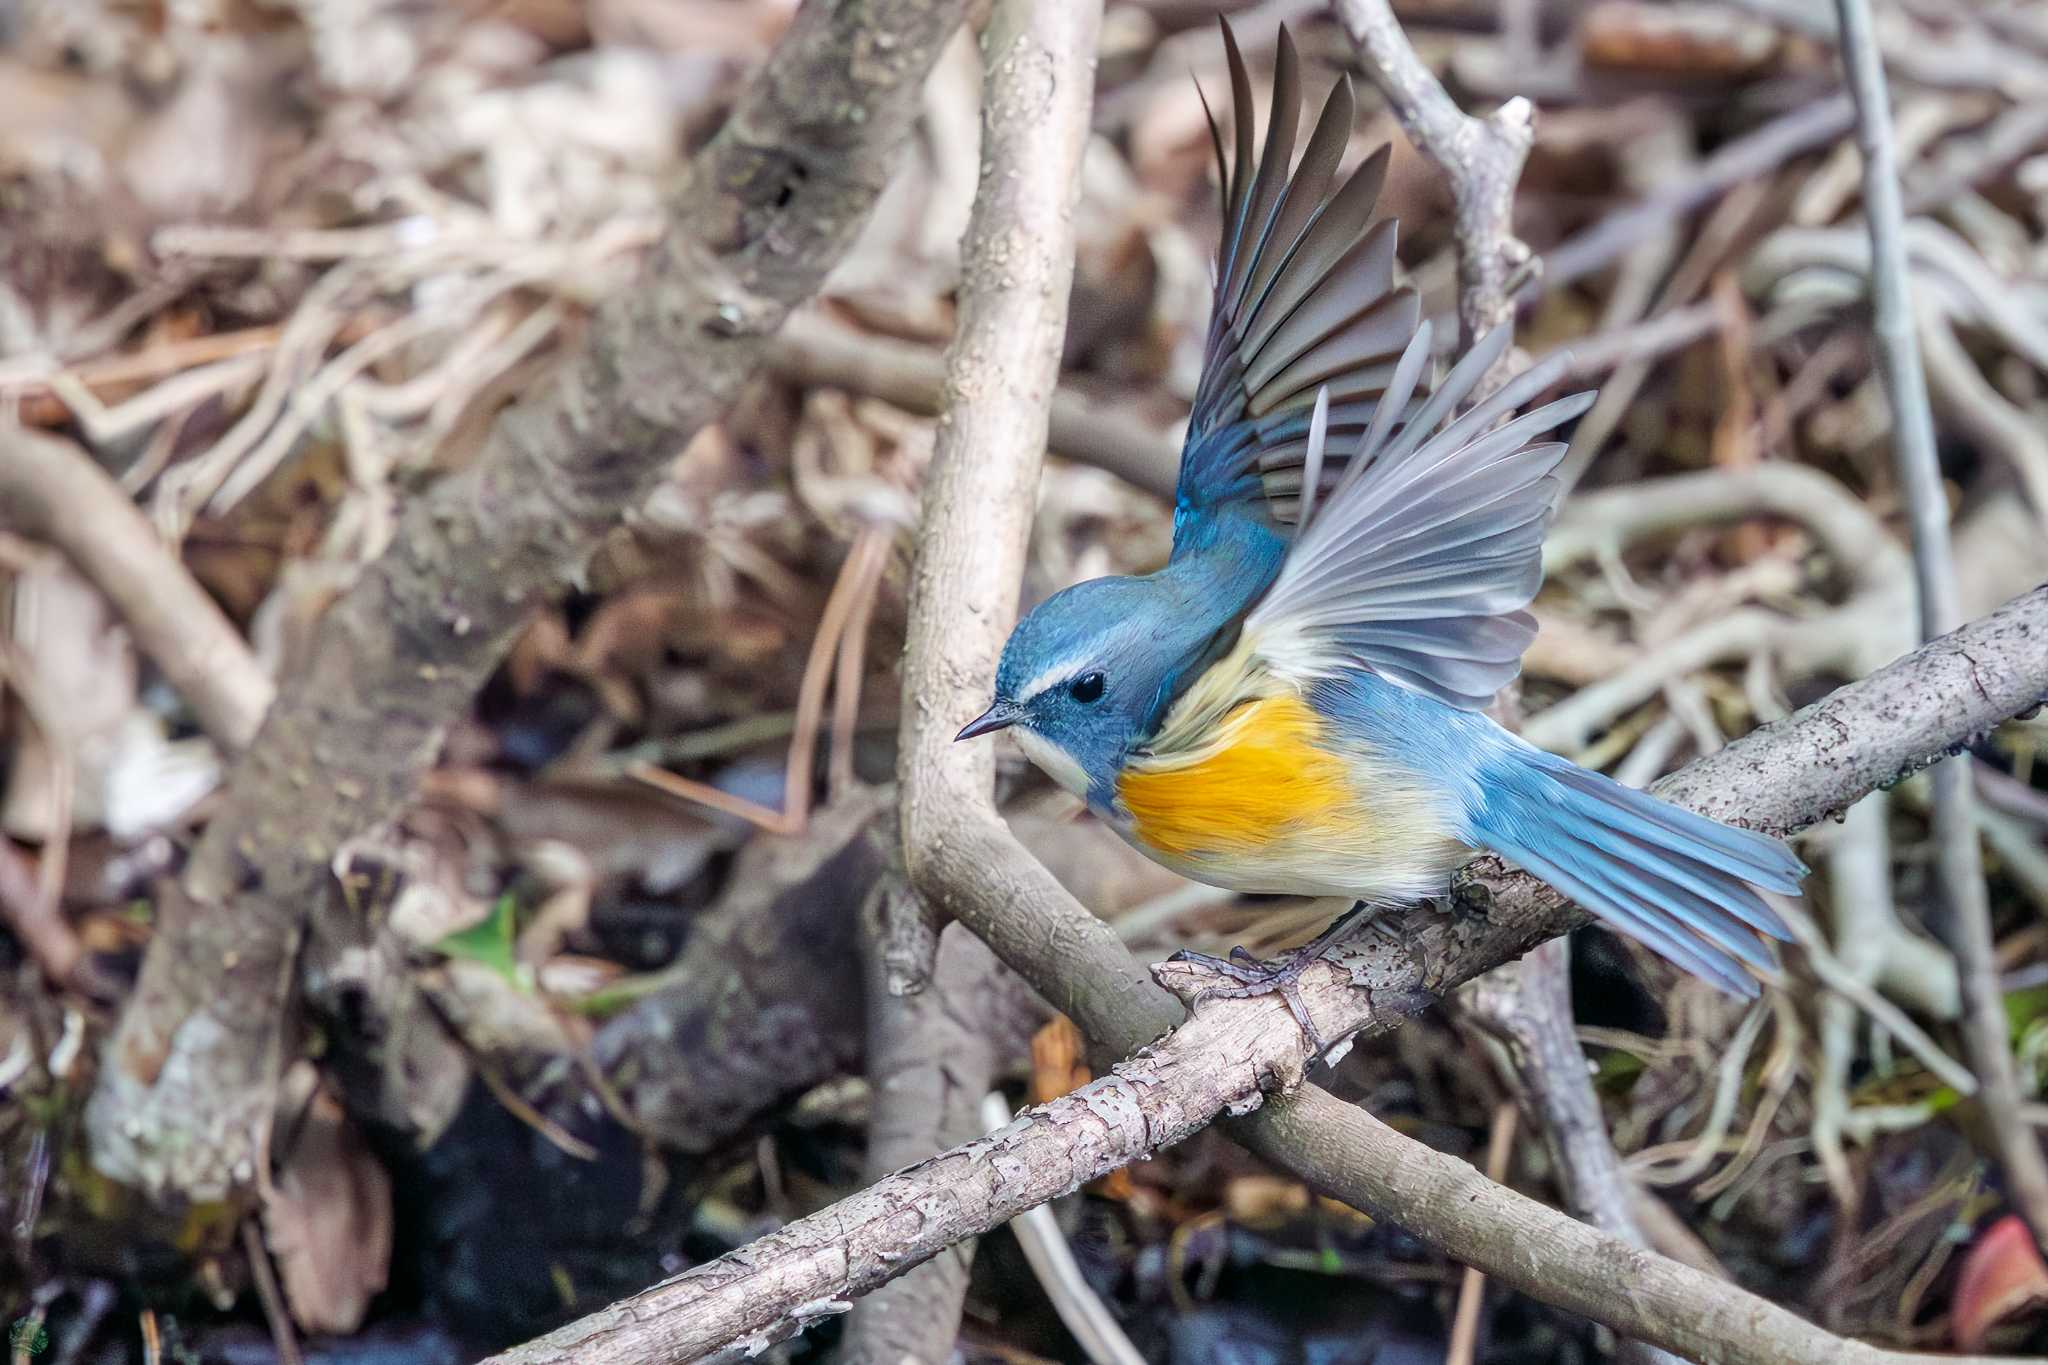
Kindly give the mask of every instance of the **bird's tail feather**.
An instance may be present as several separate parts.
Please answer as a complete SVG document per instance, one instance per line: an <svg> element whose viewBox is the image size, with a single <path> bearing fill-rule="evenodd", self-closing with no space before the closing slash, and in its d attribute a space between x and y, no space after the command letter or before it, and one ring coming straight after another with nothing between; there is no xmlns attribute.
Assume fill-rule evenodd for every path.
<svg viewBox="0 0 2048 1365"><path fill-rule="evenodd" d="M1759 988L1742 963L1769 969L1773 961L1757 934L1789 941L1789 931L1758 889L1794 894L1807 869L1781 841L1696 815L1536 749L1518 747L1503 755L1510 767L1473 823L1480 842L1546 880L1604 922L1687 970L1738 995L1754 998Z"/></svg>

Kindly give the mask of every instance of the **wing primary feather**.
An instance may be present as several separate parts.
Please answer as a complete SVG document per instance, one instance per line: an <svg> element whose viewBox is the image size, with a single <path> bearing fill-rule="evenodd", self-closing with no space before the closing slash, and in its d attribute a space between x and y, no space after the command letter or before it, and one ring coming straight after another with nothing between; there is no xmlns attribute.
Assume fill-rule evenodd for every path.
<svg viewBox="0 0 2048 1365"><path fill-rule="evenodd" d="M1217 158L1222 223L1203 366L1188 423L1176 493L1174 554L1214 551L1224 539L1245 562L1262 564L1262 582L1246 585L1245 603L1264 590L1303 511L1320 519L1421 318L1414 291L1396 287L1396 226L1372 218L1387 172L1389 149L1383 145L1347 174L1341 171L1356 112L1355 90L1347 79L1332 86L1290 170L1304 118L1301 57L1291 34L1279 35L1267 125L1258 131L1249 66L1229 22L1219 19L1234 128L1220 128L1221 105L1202 100ZM1316 468L1298 478L1292 473L1310 459L1309 429L1322 405Z"/></svg>
<svg viewBox="0 0 2048 1365"><path fill-rule="evenodd" d="M1246 388L1259 395L1278 372L1356 319L1369 313L1395 292L1390 286L1397 249L1398 225L1392 220L1382 220L1361 237L1332 268L1331 276L1321 282L1321 287L1283 310L1277 298L1268 299L1254 325L1244 328L1240 361L1247 367Z"/></svg>
<svg viewBox="0 0 2048 1365"><path fill-rule="evenodd" d="M1395 423L1405 412L1432 354L1433 323L1426 319L1421 321L1385 390L1335 496L1345 492L1359 481L1377 460L1379 451L1393 429Z"/></svg>
<svg viewBox="0 0 2048 1365"><path fill-rule="evenodd" d="M1336 268L1339 261L1366 230L1384 182L1389 159L1389 149L1383 145L1360 164L1305 229L1287 261L1288 268L1275 277L1258 303L1261 314L1270 309L1278 316L1286 316Z"/></svg>
<svg viewBox="0 0 2048 1365"><path fill-rule="evenodd" d="M1306 455L1304 461L1299 507L1296 520L1298 530L1308 526L1314 513L1316 496L1320 486L1327 434L1329 396L1327 386L1319 389L1311 421Z"/></svg>
<svg viewBox="0 0 2048 1365"><path fill-rule="evenodd" d="M1220 196L1219 211L1224 221L1228 221L1232 182L1231 173L1224 147L1221 131L1213 110L1199 81L1194 81L1195 87L1205 116L1217 165Z"/></svg>
<svg viewBox="0 0 2048 1365"><path fill-rule="evenodd" d="M1284 27L1279 31L1271 108L1264 148L1246 201L1228 276L1219 283L1218 295L1235 325L1239 320L1247 282L1271 241L1271 232L1288 180L1288 173L1299 122L1301 101L1298 59L1292 37Z"/></svg>
<svg viewBox="0 0 2048 1365"><path fill-rule="evenodd" d="M1339 79L1327 98L1300 161L1267 228L1267 240L1280 249L1262 252L1249 277L1244 294L1250 311L1259 311L1274 280L1293 258L1309 227L1329 207L1329 188L1337 173L1355 114L1355 99L1348 76Z"/></svg>
<svg viewBox="0 0 2048 1365"><path fill-rule="evenodd" d="M1254 181L1254 127L1255 109L1249 73L1230 25L1219 17L1233 97L1234 131L1236 158L1229 205L1225 220L1225 253L1218 270L1219 292L1234 275L1238 252L1245 240L1244 219Z"/></svg>

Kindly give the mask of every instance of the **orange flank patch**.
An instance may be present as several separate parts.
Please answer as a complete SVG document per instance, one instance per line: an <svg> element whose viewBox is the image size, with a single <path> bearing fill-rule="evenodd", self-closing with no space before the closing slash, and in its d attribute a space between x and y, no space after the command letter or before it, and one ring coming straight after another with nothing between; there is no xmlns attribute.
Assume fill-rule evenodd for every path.
<svg viewBox="0 0 2048 1365"><path fill-rule="evenodd" d="M1287 695L1246 701L1233 708L1218 725L1217 742L1181 759L1159 759L1127 767L1118 780L1118 792L1133 821L1133 833L1167 856L1250 854L1354 818L1359 797L1347 761L1320 748L1321 719L1298 696Z"/></svg>

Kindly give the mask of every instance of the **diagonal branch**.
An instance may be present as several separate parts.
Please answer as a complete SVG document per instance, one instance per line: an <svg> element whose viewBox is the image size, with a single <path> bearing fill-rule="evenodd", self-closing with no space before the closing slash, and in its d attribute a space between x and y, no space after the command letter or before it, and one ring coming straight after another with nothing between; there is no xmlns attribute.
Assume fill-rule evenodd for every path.
<svg viewBox="0 0 2048 1365"><path fill-rule="evenodd" d="M288 681L233 775L146 957L141 978L109 1045L88 1113L91 1159L104 1176L201 1203L247 1190L262 1164L292 972L306 926L338 945L370 941L378 929L333 909L331 862L345 842L396 816L534 604L580 568L595 545L658 481L690 436L725 410L788 311L816 290L865 221L917 112L925 76L966 0L852 0L807 6L718 135L693 161L671 201L670 223L634 288L600 308L583 349L540 391L504 413L474 464L411 503L390 548L323 617L303 671Z"/></svg>

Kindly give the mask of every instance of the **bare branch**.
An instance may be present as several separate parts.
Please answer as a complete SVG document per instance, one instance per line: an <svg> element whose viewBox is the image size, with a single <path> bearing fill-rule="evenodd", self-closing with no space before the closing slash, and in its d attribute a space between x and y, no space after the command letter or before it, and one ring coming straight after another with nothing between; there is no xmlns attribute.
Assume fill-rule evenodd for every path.
<svg viewBox="0 0 2048 1365"><path fill-rule="evenodd" d="M808 313L798 313L770 346L768 364L784 377L807 386L831 386L878 398L905 410L936 415L944 408L946 364L934 347L858 332ZM1087 397L1064 385L1052 397L1047 444L1053 451L1091 464L1161 497L1171 497L1177 475L1178 449L1170 434Z"/></svg>
<svg viewBox="0 0 2048 1365"><path fill-rule="evenodd" d="M880 878L864 914L868 1071L874 1108L863 1175L872 1182L984 1133L981 1109L1004 1045L1024 1041L1004 1025L1027 1016L1007 1006L1028 994L986 946L960 926L949 926L941 937L930 983L913 995L897 996L889 989L890 968L883 955L882 897L908 894L898 873ZM858 1301L851 1312L840 1354L840 1365L899 1365L906 1361L943 1361L953 1353L975 1245L964 1240Z"/></svg>
<svg viewBox="0 0 2048 1365"><path fill-rule="evenodd" d="M1689 214L1739 184L1763 175L1796 156L1834 142L1852 127L1854 112L1848 99L1838 97L1801 106L1718 149L1679 184L1630 208L1611 215L1545 254L1542 277L1521 287L1521 302L1531 302L1543 290L1554 290L1599 271L1670 221Z"/></svg>
<svg viewBox="0 0 2048 1365"><path fill-rule="evenodd" d="M1525 98L1511 99L1485 119L1462 113L1410 47L1386 0L1336 0L1336 13L1364 59L1367 73L1385 97L1411 140L1447 169L1454 200L1459 263L1461 335L1466 346L1514 316L1508 285L1530 259L1529 248L1513 235L1513 195L1533 140L1533 108Z"/></svg>
<svg viewBox="0 0 2048 1365"><path fill-rule="evenodd" d="M1871 246L1870 285L1878 365L1892 410L1894 461L1909 515L1917 583L1920 633L1927 640L1953 628L1961 611L1950 540L1948 499L1938 462L1926 377L1920 359L1889 99L1869 0L1837 0L1840 48L1857 111L1857 134L1864 161L1864 199ZM1959 757L1932 772L1934 834L1939 852L1935 886L1945 935L1957 957L1962 991L1964 1041L1993 1147L2011 1197L2041 1245L2048 1246L2048 1159L2021 1111L2019 1083L1995 961L1991 911L1985 886L1968 759Z"/></svg>

